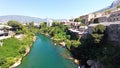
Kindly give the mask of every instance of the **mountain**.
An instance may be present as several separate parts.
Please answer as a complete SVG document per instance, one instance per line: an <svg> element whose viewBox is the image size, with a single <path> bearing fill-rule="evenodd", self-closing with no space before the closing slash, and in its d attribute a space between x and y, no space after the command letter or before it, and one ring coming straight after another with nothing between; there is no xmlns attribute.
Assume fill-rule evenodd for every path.
<svg viewBox="0 0 120 68"><path fill-rule="evenodd" d="M107 7L102 9L95 12L92 13L103 12L107 10L110 9L110 6Z"/></svg>
<svg viewBox="0 0 120 68"><path fill-rule="evenodd" d="M102 9L95 12L93 13L102 12L103 12L110 9L111 10L115 10L116 7L120 5L120 0L114 0L111 5L107 7Z"/></svg>
<svg viewBox="0 0 120 68"><path fill-rule="evenodd" d="M36 23L45 22L47 22L47 18L43 19L35 17L26 16L14 15L8 15L4 16L0 16L0 23L5 23L11 20L20 21L18 22L25 23L32 22L32 21ZM60 21L65 19L53 19L51 20L55 20Z"/></svg>
<svg viewBox="0 0 120 68"><path fill-rule="evenodd" d="M5 23L11 20L15 20L20 22L23 23L32 22L33 21L37 23L46 21L46 19L44 19L33 17L26 16L14 15L9 15L5 16L0 16L0 21L1 23Z"/></svg>
<svg viewBox="0 0 120 68"><path fill-rule="evenodd" d="M114 0L110 7L111 8L118 7L116 6L120 5L120 0Z"/></svg>

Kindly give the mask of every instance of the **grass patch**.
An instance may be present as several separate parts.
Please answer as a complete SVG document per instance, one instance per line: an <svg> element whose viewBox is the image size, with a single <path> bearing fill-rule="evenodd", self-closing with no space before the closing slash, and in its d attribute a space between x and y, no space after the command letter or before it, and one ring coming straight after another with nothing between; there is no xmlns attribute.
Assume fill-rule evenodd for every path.
<svg viewBox="0 0 120 68"><path fill-rule="evenodd" d="M30 46L33 42L33 36L26 36L23 40L19 40L14 37L9 38L1 41L3 41L3 45L4 46L0 47L0 68L7 68L17 61L21 56L22 58L24 53L25 54L26 47L30 47Z"/></svg>

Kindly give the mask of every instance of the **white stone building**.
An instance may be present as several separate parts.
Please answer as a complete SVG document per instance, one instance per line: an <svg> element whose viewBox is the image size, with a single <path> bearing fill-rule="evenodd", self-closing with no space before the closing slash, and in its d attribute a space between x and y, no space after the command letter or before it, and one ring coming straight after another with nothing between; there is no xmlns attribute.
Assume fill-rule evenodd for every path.
<svg viewBox="0 0 120 68"><path fill-rule="evenodd" d="M52 26L53 20L49 19L47 19L47 25L48 27Z"/></svg>

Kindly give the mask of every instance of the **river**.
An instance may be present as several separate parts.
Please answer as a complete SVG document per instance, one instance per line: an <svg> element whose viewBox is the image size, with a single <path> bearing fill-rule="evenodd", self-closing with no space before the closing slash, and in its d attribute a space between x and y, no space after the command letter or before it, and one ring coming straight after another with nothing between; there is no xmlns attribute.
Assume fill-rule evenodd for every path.
<svg viewBox="0 0 120 68"><path fill-rule="evenodd" d="M73 61L69 60L62 56L65 55L66 55L66 49L64 47L55 45L54 44L51 39L43 35L39 34L38 35L37 40L36 40L31 48L31 50L29 54L23 58L21 65L16 68L77 68L77 65L74 64Z"/></svg>

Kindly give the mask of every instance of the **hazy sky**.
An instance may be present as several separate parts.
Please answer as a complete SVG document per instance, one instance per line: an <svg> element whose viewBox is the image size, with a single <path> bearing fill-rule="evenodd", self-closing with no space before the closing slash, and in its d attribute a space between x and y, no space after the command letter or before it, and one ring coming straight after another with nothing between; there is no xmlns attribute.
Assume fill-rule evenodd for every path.
<svg viewBox="0 0 120 68"><path fill-rule="evenodd" d="M35 17L46 18L46 17L58 19L56 18L64 18L79 17L81 15L96 11L105 7L109 6L114 0L0 0L0 16L5 15L19 15L30 16Z"/></svg>

